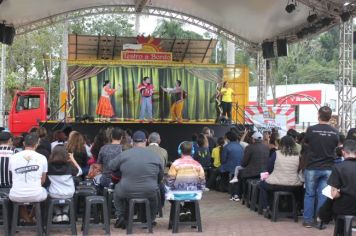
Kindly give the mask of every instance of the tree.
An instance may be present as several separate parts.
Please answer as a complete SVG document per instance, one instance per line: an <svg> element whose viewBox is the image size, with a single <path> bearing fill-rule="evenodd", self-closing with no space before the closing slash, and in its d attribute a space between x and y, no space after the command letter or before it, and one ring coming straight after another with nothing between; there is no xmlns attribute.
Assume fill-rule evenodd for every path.
<svg viewBox="0 0 356 236"><path fill-rule="evenodd" d="M172 20L168 20L162 19L163 20L159 20L159 22L154 31L152 34L154 37L167 38L172 39L170 38L190 39L203 39L203 36L199 34L189 30L185 30L184 27L184 23Z"/></svg>

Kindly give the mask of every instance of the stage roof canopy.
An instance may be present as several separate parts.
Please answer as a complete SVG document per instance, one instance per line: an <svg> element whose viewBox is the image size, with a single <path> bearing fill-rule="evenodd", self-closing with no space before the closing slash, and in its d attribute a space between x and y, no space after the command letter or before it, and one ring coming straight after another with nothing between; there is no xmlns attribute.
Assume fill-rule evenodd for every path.
<svg viewBox="0 0 356 236"><path fill-rule="evenodd" d="M0 21L4 21L8 24L13 24L19 33L24 33L28 31L78 16L108 13L139 13L173 18L197 25L215 33L219 33L238 44L257 48L260 43L267 40L274 40L278 38L286 38L290 42L324 31L334 25L339 23L341 18L346 18L349 13L353 14L355 9L354 0L249 0L125 0L30 0L3 0L0 6ZM312 24L307 21L308 15L317 13L317 18ZM295 10L290 13L286 11L287 4L296 4Z"/></svg>

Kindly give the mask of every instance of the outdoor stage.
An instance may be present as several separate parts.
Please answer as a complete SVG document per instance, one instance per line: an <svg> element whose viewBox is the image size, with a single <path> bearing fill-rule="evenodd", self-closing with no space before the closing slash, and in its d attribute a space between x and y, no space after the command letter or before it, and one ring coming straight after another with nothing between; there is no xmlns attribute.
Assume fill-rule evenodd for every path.
<svg viewBox="0 0 356 236"><path fill-rule="evenodd" d="M160 145L168 151L170 160L175 160L177 157L177 147L179 143L186 140L191 140L192 133L201 133L203 127L208 127L214 130L215 137L223 137L225 133L234 127L240 130L244 129L244 125L229 125L213 124L210 122L204 122L186 123L180 124L176 123L172 124L167 122L143 123L131 122L110 122L106 123L98 122L90 122L82 123L76 122L66 123L48 122L42 124L48 130L52 132L57 129L62 129L65 127L72 127L72 129L80 132L87 135L93 139L98 132L101 128L114 127L119 127L123 129L130 129L133 131L140 130L144 130L148 132L157 132L160 134L162 141Z"/></svg>

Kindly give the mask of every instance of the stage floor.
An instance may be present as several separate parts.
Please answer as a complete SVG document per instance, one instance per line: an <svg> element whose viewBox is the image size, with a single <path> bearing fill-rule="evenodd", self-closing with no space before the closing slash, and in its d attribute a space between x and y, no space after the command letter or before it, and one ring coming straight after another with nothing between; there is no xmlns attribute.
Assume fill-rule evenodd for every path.
<svg viewBox="0 0 356 236"><path fill-rule="evenodd" d="M167 150L169 155L169 160L175 160L177 157L177 146L183 141L190 141L193 133L201 133L204 127L208 127L214 131L216 138L224 136L227 131L236 126L240 130L244 129L244 125L227 125L215 124L211 122L204 122L174 123L164 122L142 123L132 121L118 122L100 122L96 121L92 122L73 122L61 123L50 121L42 124L48 131L53 132L54 130L63 129L66 127L70 127L74 130L81 132L83 134L87 135L93 140L95 136L101 128L116 127L124 129L124 130L129 129L133 131L142 130L148 133L155 132L159 133L162 141L161 146Z"/></svg>

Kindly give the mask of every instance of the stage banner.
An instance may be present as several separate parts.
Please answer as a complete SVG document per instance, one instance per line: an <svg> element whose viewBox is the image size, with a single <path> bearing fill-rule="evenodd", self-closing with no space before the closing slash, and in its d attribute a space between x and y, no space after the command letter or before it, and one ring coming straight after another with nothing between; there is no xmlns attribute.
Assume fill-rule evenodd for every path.
<svg viewBox="0 0 356 236"><path fill-rule="evenodd" d="M96 117L95 113L104 80L110 80L112 88L118 89L111 98L111 102L113 106L115 114L114 118L129 120L139 119L141 96L137 90L137 88L143 77L148 76L152 78L152 83L154 87L153 104L153 118L157 120L167 120L170 118L171 96L161 90L160 86L174 88L176 80L182 80L182 87L187 93L187 97L184 102L183 119L202 121L211 121L216 119L215 100L216 82L222 78L223 74L223 67L185 67L142 65L138 66L124 65L109 66L97 74L87 79L75 81L75 95L73 117L77 116L90 115ZM196 72L203 70L208 73L202 74ZM118 90L119 84L122 85Z"/></svg>
<svg viewBox="0 0 356 236"><path fill-rule="evenodd" d="M264 107L260 106L249 106L245 108L245 121L249 124L253 124L262 134L264 130L265 131L271 131L272 127L279 131L280 135L285 135L289 128L295 128L295 108L291 106L275 106L277 107L267 106Z"/></svg>

